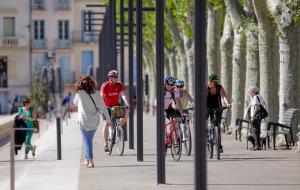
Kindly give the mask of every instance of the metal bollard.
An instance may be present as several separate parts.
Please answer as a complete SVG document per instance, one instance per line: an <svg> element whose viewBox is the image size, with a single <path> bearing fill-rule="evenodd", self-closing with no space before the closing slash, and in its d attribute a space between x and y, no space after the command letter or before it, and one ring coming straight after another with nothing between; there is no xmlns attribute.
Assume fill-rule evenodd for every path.
<svg viewBox="0 0 300 190"><path fill-rule="evenodd" d="M15 130L20 130L31 131L35 129L31 128L16 128L16 129L12 127L10 137L10 190L15 190L15 147L20 147L23 145L15 145L15 133L14 135Z"/></svg>
<svg viewBox="0 0 300 190"><path fill-rule="evenodd" d="M14 128L12 128L10 136L10 190L15 190L15 157L14 153L15 155L14 137Z"/></svg>
<svg viewBox="0 0 300 190"><path fill-rule="evenodd" d="M61 152L61 119L62 118L58 117L56 119L57 138L57 160L61 160L62 159Z"/></svg>

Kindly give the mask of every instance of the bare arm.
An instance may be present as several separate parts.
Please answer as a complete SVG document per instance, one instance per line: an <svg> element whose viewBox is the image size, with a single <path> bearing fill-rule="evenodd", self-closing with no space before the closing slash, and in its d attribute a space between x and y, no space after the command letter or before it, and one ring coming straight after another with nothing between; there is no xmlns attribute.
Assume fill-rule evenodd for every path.
<svg viewBox="0 0 300 190"><path fill-rule="evenodd" d="M190 95L188 91L185 91L185 95L187 96L189 102L191 102L194 108L194 100L191 95Z"/></svg>
<svg viewBox="0 0 300 190"><path fill-rule="evenodd" d="M227 106L230 106L230 103L228 99L225 91L222 85L220 92L221 96L223 97L224 101Z"/></svg>
<svg viewBox="0 0 300 190"><path fill-rule="evenodd" d="M122 99L123 99L127 107L128 106L129 107L130 106L129 101L129 99L127 94L124 90L123 92L121 92Z"/></svg>
<svg viewBox="0 0 300 190"><path fill-rule="evenodd" d="M32 117L24 116L24 119L27 120L32 121L36 121L37 120L37 116L36 112L33 112L32 115Z"/></svg>
<svg viewBox="0 0 300 190"><path fill-rule="evenodd" d="M180 99L181 98L175 98L177 108L179 109L180 113L184 112L183 111L182 109L182 105Z"/></svg>

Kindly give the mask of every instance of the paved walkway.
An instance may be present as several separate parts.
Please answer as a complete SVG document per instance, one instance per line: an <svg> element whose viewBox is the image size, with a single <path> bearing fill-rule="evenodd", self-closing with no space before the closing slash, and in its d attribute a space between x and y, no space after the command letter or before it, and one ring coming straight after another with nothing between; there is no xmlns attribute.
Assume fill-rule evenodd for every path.
<svg viewBox="0 0 300 190"><path fill-rule="evenodd" d="M183 156L180 162L174 162L169 154L167 155L166 162L166 185L156 185L156 137L155 118L147 115L144 118L144 162L137 162L136 154L136 150L128 150L128 144L126 144L125 155L121 157L115 155L109 156L104 153L101 134L102 130L98 129L94 140L94 150L95 168L91 169L87 169L81 165L82 150L80 133L76 123L75 114L68 126L64 126L62 141L62 161L56 161L56 130L54 124L50 125L48 129L42 134L40 138L36 138L34 143L38 145L37 159L23 162L22 157L17 157L16 170L17 174L16 181L16 189L44 190L48 189L55 190L100 190L113 189L117 190L148 189L194 189L194 167L193 156L189 157ZM280 190L285 189L292 190L296 190L300 189L300 153L294 153L290 150L283 150L249 151L245 149L245 144L234 140L233 136L224 135L223 140L224 152L220 161L214 160L208 160L208 190ZM9 174L8 149L4 147L0 151L0 189L6 189L9 185Z"/></svg>

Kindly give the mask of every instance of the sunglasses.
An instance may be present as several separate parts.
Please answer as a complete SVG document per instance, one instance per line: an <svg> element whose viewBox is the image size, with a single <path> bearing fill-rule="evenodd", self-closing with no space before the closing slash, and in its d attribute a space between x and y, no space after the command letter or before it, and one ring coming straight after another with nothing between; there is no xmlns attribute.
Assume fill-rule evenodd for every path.
<svg viewBox="0 0 300 190"><path fill-rule="evenodd" d="M178 88L183 88L185 86L175 86Z"/></svg>
<svg viewBox="0 0 300 190"><path fill-rule="evenodd" d="M118 78L118 76L110 76L113 78Z"/></svg>
<svg viewBox="0 0 300 190"><path fill-rule="evenodd" d="M165 83L169 86L174 86L174 84Z"/></svg>

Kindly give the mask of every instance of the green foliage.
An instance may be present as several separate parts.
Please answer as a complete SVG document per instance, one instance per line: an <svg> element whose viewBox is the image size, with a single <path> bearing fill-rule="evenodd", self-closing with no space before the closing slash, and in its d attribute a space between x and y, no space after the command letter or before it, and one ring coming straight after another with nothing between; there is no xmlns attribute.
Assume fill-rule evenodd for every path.
<svg viewBox="0 0 300 190"><path fill-rule="evenodd" d="M49 86L47 81L42 79L38 73L34 73L32 77L32 85L30 89L30 93L32 105L36 108L41 108L43 113L46 113L47 109L47 105L49 98Z"/></svg>
<svg viewBox="0 0 300 190"><path fill-rule="evenodd" d="M209 0L207 1L213 5L213 9L216 10L224 10L226 8L224 0Z"/></svg>
<svg viewBox="0 0 300 190"><path fill-rule="evenodd" d="M300 2L297 0L284 0L285 4L293 11L293 21L294 23L298 23L298 22L300 19Z"/></svg>

